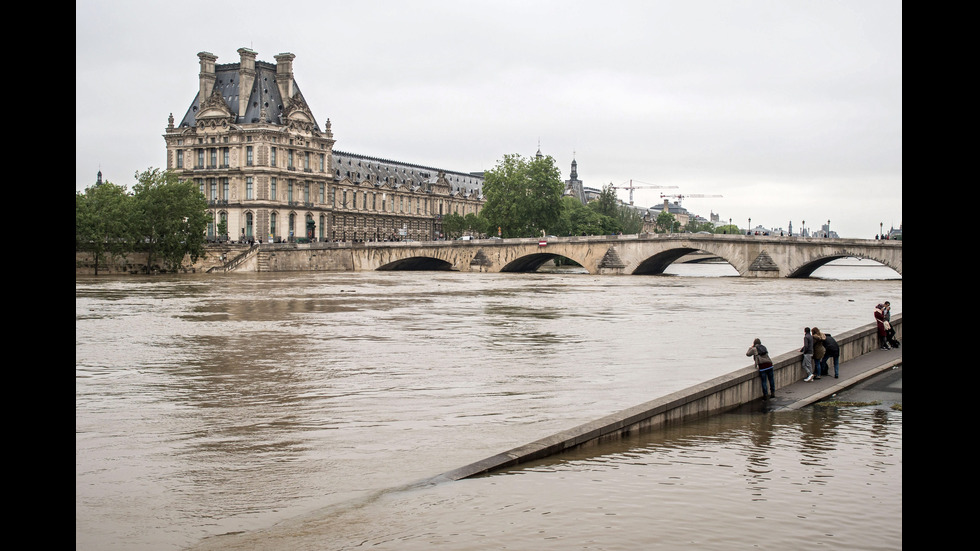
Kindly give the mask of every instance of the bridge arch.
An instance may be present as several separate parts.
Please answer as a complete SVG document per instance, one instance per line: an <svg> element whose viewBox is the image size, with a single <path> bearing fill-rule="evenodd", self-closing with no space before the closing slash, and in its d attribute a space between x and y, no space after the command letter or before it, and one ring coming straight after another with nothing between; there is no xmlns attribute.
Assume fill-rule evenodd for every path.
<svg viewBox="0 0 980 551"><path fill-rule="evenodd" d="M453 271L453 265L449 262L438 258L421 256L415 256L407 258L396 260L376 268L377 271Z"/></svg>
<svg viewBox="0 0 980 551"><path fill-rule="evenodd" d="M667 268L683 257L696 252L703 252L718 258L726 262L731 265L730 261L716 251L712 251L705 248L698 248L687 246L678 246L655 254L645 259L638 263L631 273L633 275L660 275L664 273Z"/></svg>
<svg viewBox="0 0 980 551"><path fill-rule="evenodd" d="M516 258L505 265L498 271L503 272L536 272L543 264L556 258L569 258L561 254L549 253L533 253Z"/></svg>
<svg viewBox="0 0 980 551"><path fill-rule="evenodd" d="M855 258L871 260L879 263L895 271L901 275L901 271L900 267L892 266L886 259L876 258L872 255L866 255L849 253L831 254L809 259L797 266L791 266L786 276L788 278L809 278L818 269L827 264L835 260L846 258Z"/></svg>

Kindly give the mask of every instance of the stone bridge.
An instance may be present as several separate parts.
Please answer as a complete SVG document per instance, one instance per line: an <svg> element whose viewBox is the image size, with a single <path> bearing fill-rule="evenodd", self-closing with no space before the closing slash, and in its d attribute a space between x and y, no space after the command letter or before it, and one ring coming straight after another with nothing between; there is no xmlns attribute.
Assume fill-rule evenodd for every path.
<svg viewBox="0 0 980 551"><path fill-rule="evenodd" d="M532 272L555 257L565 257L578 263L590 274L654 275L662 273L670 264L691 253L701 251L729 262L742 277L778 278L782 277L803 278L831 260L847 257L871 259L887 266L902 274L902 241L786 237L776 236L697 234L635 234L631 235L534 239L489 239L466 241L272 244L258 245L213 271L362 271L387 270L445 270L467 272Z"/></svg>

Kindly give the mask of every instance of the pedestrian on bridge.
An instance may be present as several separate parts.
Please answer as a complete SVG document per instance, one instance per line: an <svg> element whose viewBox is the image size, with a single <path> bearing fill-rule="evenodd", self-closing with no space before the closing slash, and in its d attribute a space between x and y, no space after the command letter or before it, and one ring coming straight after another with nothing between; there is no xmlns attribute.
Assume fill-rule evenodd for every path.
<svg viewBox="0 0 980 551"><path fill-rule="evenodd" d="M775 398L775 388L773 363L768 354L767 348L762 344L760 338L755 338L752 346L747 351L746 356L753 356L755 364L757 368L761 383L764 399Z"/></svg>

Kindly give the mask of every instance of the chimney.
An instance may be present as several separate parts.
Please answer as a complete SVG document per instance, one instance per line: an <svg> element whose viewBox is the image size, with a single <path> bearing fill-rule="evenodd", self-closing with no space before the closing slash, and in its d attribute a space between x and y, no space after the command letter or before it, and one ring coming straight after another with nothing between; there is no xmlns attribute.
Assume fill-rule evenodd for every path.
<svg viewBox="0 0 980 551"><path fill-rule="evenodd" d="M216 80L215 63L217 56L208 52L200 52L198 55L200 62L200 72L199 76L200 86L198 99L199 103L204 103L211 95Z"/></svg>
<svg viewBox="0 0 980 551"><path fill-rule="evenodd" d="M244 120L248 106L248 102L251 96L251 91L255 81L256 73L255 66L256 52L243 47L237 50L240 55L239 80L239 99L238 112L239 120Z"/></svg>
<svg viewBox="0 0 980 551"><path fill-rule="evenodd" d="M293 94L293 79L292 62L295 57L292 53L282 53L275 56L277 62L276 75L276 80L280 93L284 101L284 105L288 105L288 100L292 98Z"/></svg>

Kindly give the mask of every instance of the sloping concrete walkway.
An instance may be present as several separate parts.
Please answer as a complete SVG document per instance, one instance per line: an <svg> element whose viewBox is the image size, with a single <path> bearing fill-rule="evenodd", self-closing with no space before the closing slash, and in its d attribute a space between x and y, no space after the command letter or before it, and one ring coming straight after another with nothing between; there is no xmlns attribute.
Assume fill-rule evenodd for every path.
<svg viewBox="0 0 980 551"><path fill-rule="evenodd" d="M876 350L839 364L839 378L834 378L832 360L829 366L829 375L810 382L798 381L776 390L776 398L768 401L767 407L768 411L791 410L800 409L860 383L865 380L902 364L902 352L904 346L887 350Z"/></svg>
<svg viewBox="0 0 980 551"><path fill-rule="evenodd" d="M804 383L799 352L791 352L773 358L777 366L790 361L789 369L800 374L799 379L776 389L776 399L763 400L757 374L753 366L613 414L470 464L433 478L433 480L457 480L488 473L539 458L560 453L570 448L608 438L616 437L625 431L645 430L665 424L722 412L726 408L716 405L712 407L702 404L704 400L722 402L718 395L727 395L726 401L737 408L740 401L743 406L757 407L761 404L763 412L799 409L857 385L902 363L902 348L887 350L874 349L839 364L839 378L834 378L831 363L829 376ZM855 331L863 341L875 342L874 323ZM847 333L837 336L842 345L847 338L841 339Z"/></svg>

